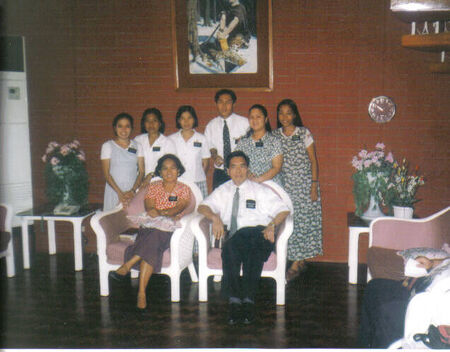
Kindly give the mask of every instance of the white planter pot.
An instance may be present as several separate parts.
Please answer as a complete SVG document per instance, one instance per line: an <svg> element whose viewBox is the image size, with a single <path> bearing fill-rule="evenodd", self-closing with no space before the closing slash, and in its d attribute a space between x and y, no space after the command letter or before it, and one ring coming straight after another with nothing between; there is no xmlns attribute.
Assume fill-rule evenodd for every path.
<svg viewBox="0 0 450 352"><path fill-rule="evenodd" d="M412 219L414 210L412 207L407 207L393 206L394 217L408 219Z"/></svg>
<svg viewBox="0 0 450 352"><path fill-rule="evenodd" d="M361 217L363 219L370 223L370 221L371 221L379 217L383 217L386 216L381 210L378 203L372 195L370 198L370 202L368 208L363 214Z"/></svg>

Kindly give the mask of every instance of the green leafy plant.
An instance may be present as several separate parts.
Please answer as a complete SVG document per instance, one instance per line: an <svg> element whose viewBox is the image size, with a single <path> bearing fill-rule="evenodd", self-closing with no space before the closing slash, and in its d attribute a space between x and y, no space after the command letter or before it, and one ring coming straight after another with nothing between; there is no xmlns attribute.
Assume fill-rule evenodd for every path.
<svg viewBox="0 0 450 352"><path fill-rule="evenodd" d="M66 204L83 205L87 203L88 191L88 175L85 164L85 154L80 148L80 144L76 139L72 142L67 144L61 145L56 142L50 142L42 159L45 164L46 194L51 204L66 203Z"/></svg>
<svg viewBox="0 0 450 352"><path fill-rule="evenodd" d="M392 170L394 161L392 153L385 154L385 145L382 143L377 143L374 151L361 150L352 160L352 165L356 170L352 177L354 182L353 187L353 193L356 207L355 214L361 216L368 206L370 202L370 198L373 197L378 204L382 200L387 189L389 180Z"/></svg>
<svg viewBox="0 0 450 352"><path fill-rule="evenodd" d="M412 207L420 199L416 199L416 193L419 187L425 183L423 176L417 175L418 167L416 167L413 174L409 176L409 166L407 160L404 158L401 165L397 165L396 161L393 165L393 170L391 174L385 195L384 194L383 204L392 208L392 206Z"/></svg>

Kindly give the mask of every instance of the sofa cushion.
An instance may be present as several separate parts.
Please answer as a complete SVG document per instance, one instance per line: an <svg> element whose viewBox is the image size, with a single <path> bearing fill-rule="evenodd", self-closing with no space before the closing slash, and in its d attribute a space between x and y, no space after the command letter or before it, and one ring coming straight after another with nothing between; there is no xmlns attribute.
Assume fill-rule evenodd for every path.
<svg viewBox="0 0 450 352"><path fill-rule="evenodd" d="M373 278L381 278L395 280L404 280L405 277L404 272L404 262L402 258L396 254L398 250L379 247L370 247L367 253L367 257L368 267Z"/></svg>

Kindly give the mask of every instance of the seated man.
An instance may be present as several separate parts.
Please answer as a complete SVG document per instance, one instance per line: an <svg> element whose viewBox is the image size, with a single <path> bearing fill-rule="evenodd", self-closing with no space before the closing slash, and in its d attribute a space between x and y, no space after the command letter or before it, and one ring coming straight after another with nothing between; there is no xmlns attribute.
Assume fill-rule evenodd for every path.
<svg viewBox="0 0 450 352"><path fill-rule="evenodd" d="M212 222L212 232L216 239L224 238L222 250L222 261L223 271L222 290L229 302L229 311L228 324L233 325L243 319L244 323L249 324L253 321L255 316L254 301L256 291L264 263L268 258L274 247L275 227L284 221L289 214L289 208L275 193L265 186L249 180L248 176L249 158L241 151L236 151L229 154L225 162L228 173L231 179L217 188L199 205L198 212L203 215ZM240 273L241 263L243 268L242 289L240 285ZM224 230L225 225L229 231Z"/></svg>
<svg viewBox="0 0 450 352"><path fill-rule="evenodd" d="M421 267L425 269L427 274L418 278L409 278L403 282L389 279L377 278L370 281L367 285L363 299L360 324L358 335L358 348L387 348L392 343L402 337L404 333L404 328L405 316L409 302L417 294L426 291L430 291L443 278L449 275L450 267L450 258L432 259L422 256L414 258L417 263L417 267Z"/></svg>

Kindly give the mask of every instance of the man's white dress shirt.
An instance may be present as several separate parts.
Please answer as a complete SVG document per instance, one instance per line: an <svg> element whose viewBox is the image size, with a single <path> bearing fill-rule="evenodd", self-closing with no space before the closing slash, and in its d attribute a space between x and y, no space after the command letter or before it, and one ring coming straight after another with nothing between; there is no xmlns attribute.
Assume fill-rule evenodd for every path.
<svg viewBox="0 0 450 352"><path fill-rule="evenodd" d="M246 181L239 186L239 208L237 218L237 229L245 227L254 227L259 225L266 226L280 213L285 211L289 211L288 205L284 203L280 197L269 187L247 179ZM234 194L237 187L232 180L230 180L218 187L207 197L200 203L206 205L215 213L219 215L223 223L229 230L232 211L232 206Z"/></svg>
<svg viewBox="0 0 450 352"><path fill-rule="evenodd" d="M249 129L249 124L248 119L239 115L233 113L225 119L221 116L217 116L208 123L205 129L205 135L207 139L210 149L217 148L217 154L223 158L223 133L224 121L226 121L229 130L231 151L232 153L234 151L238 141L242 137L246 134ZM218 166L214 165L215 168L223 169L225 165Z"/></svg>

